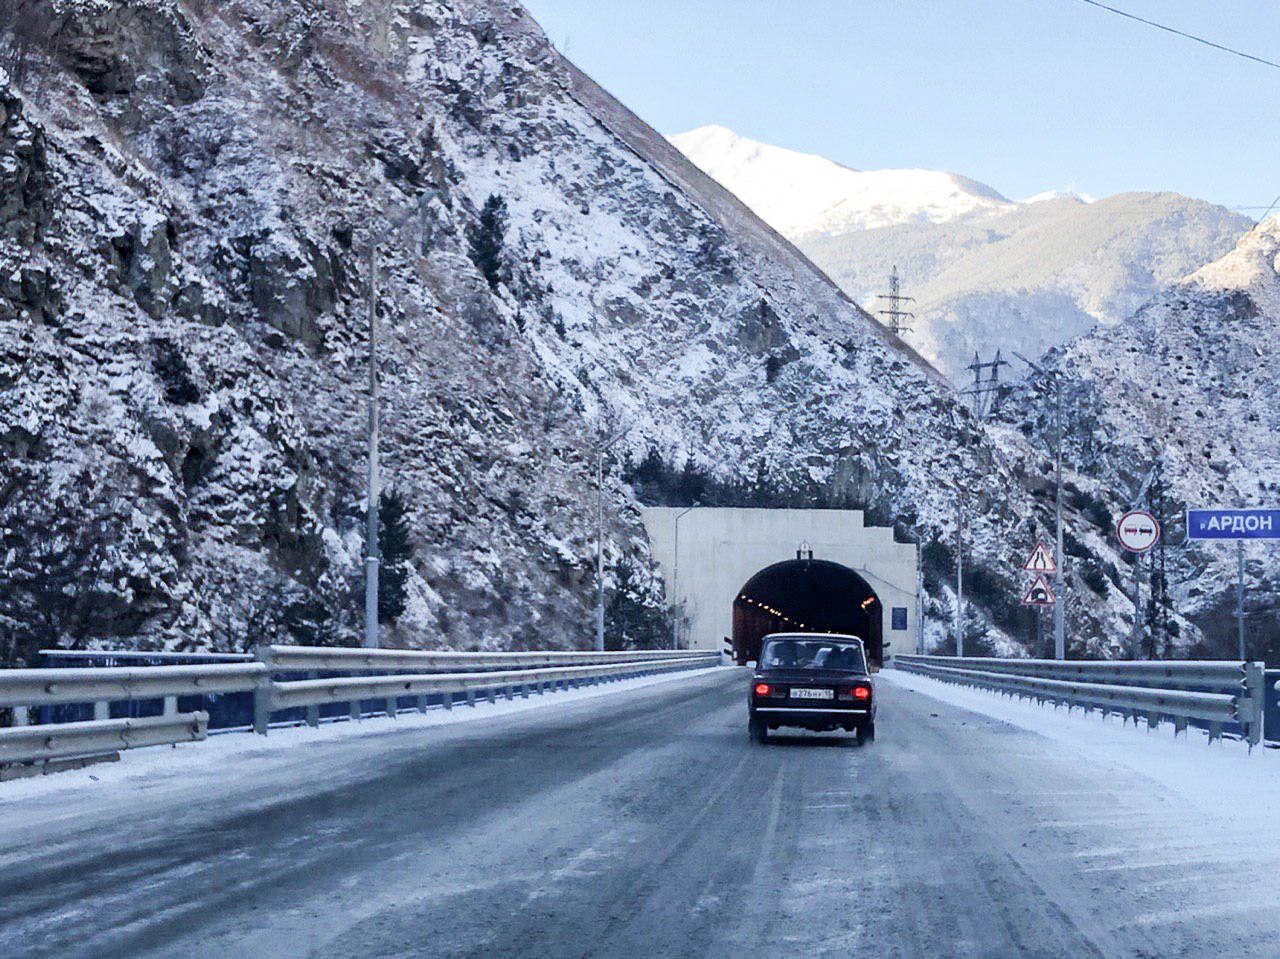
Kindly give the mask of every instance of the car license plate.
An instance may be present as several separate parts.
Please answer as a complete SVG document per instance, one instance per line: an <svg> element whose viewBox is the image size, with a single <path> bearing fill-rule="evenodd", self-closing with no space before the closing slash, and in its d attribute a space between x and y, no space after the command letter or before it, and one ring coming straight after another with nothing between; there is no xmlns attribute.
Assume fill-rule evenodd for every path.
<svg viewBox="0 0 1280 959"><path fill-rule="evenodd" d="M790 693L791 698L802 699L834 699L834 692L832 689L811 688L792 688Z"/></svg>

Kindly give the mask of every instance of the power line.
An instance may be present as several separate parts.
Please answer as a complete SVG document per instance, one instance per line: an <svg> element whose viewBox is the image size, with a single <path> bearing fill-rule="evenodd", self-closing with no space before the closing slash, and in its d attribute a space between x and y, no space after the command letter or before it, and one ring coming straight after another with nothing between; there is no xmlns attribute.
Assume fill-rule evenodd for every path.
<svg viewBox="0 0 1280 959"><path fill-rule="evenodd" d="M1139 16L1094 0L1080 0L1082 2L1158 29L1242 58L1275 68L1280 69L1280 62L1271 61L1215 42Z"/></svg>

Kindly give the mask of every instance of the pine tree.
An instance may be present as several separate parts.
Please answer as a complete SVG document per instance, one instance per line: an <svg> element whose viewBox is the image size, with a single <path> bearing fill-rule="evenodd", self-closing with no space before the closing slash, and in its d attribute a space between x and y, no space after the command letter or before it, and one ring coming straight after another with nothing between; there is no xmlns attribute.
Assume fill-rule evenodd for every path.
<svg viewBox="0 0 1280 959"><path fill-rule="evenodd" d="M477 268L486 279L491 289L496 291L505 274L502 257L508 220L507 206L504 197L492 194L487 199L481 211L477 224L468 230L470 257Z"/></svg>
<svg viewBox="0 0 1280 959"><path fill-rule="evenodd" d="M407 585L413 553L406 500L396 488L382 492L379 507L379 538L381 553L378 588L378 618L380 623L393 623L404 613L407 602Z"/></svg>
<svg viewBox="0 0 1280 959"><path fill-rule="evenodd" d="M673 623L663 611L643 602L640 585L634 568L630 562L622 559L614 569L615 586L606 608L606 645L612 650L652 649L669 647L673 633Z"/></svg>

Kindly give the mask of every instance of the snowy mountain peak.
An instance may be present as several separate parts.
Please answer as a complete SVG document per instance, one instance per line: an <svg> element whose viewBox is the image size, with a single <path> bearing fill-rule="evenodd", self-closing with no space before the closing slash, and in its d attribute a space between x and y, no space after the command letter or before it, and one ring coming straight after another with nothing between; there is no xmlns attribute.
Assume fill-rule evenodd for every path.
<svg viewBox="0 0 1280 959"><path fill-rule="evenodd" d="M1032 204L1049 201L1067 200L1082 204L1094 203L1096 198L1088 195L1084 195L1068 190L1050 190L1038 193L1020 202L1024 204Z"/></svg>
<svg viewBox="0 0 1280 959"><path fill-rule="evenodd" d="M1002 211L1015 205L991 188L968 178L947 172L917 169L856 170L818 155L799 152L744 138L724 126L711 125L668 138L701 169L729 189L773 227L791 239L810 234L835 235L911 222L942 222L977 211Z"/></svg>
<svg viewBox="0 0 1280 959"><path fill-rule="evenodd" d="M1242 291L1248 294L1265 314L1280 317L1280 217L1272 217L1258 225L1243 237L1232 251L1188 277L1188 282L1213 291Z"/></svg>

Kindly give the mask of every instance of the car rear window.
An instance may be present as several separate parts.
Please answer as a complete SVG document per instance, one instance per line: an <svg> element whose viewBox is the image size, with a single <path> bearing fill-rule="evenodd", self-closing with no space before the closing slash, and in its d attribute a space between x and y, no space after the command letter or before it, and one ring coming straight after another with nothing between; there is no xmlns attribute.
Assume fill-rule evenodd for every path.
<svg viewBox="0 0 1280 959"><path fill-rule="evenodd" d="M861 645L828 640L812 640L789 638L780 638L768 641L763 651L761 662L766 668L790 668L865 672L865 663Z"/></svg>

